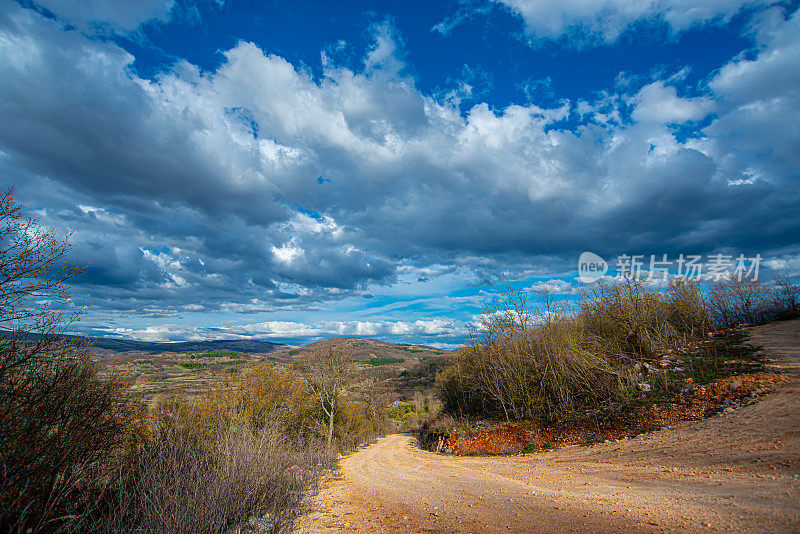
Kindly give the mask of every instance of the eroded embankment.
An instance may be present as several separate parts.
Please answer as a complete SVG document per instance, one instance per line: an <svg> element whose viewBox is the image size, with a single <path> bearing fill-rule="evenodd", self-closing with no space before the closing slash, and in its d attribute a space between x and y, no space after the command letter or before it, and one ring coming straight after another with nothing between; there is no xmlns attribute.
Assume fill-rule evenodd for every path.
<svg viewBox="0 0 800 534"><path fill-rule="evenodd" d="M565 445L586 444L629 438L681 422L702 419L757 402L775 389L776 384L786 381L784 377L773 373L758 373L732 376L716 380L706 385L698 386L691 380L686 382L679 395L668 399L648 399L643 396L640 400L640 405L626 413L612 417L568 421L550 425L537 425L529 422L488 425L471 432L446 432L423 429L418 436L419 447L429 451L458 455L484 455L513 454L560 447Z"/></svg>

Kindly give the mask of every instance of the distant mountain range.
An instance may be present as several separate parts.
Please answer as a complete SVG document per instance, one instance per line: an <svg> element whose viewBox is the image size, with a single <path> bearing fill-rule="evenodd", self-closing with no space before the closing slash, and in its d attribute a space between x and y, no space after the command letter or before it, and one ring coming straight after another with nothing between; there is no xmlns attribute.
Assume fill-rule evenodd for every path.
<svg viewBox="0 0 800 534"><path fill-rule="evenodd" d="M202 341L174 342L167 343L161 342L149 342L102 338L89 338L94 347L119 352L127 352L132 351L152 353L192 351L230 350L244 353L257 354L269 353L291 345L263 341L247 340L224 340Z"/></svg>
<svg viewBox="0 0 800 534"><path fill-rule="evenodd" d="M202 341L172 342L149 342L108 338L76 336L64 336L68 338L83 340L88 340L94 348L114 352L137 352L153 354L167 352L198 351L229 350L251 354L264 354L273 352L292 345L262 341L248 340L224 340ZM6 332L0 332L0 337L6 337Z"/></svg>

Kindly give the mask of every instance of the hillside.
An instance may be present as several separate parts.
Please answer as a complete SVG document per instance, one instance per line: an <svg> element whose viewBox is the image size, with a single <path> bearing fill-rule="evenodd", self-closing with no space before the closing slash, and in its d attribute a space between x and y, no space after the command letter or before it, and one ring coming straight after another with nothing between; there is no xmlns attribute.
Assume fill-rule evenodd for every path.
<svg viewBox="0 0 800 534"><path fill-rule="evenodd" d="M329 339L312 343L299 348L290 350L287 354L293 359L302 358L303 355L315 351L332 349L346 352L356 361L368 365L393 365L407 370L415 364L442 356L450 352L429 346L395 343L391 343L369 338L354 337L330 338Z"/></svg>
<svg viewBox="0 0 800 534"><path fill-rule="evenodd" d="M224 340L202 341L172 342L149 342L104 338L88 338L95 348L116 352L137 352L151 354L167 352L202 351L227 350L251 354L267 354L291 345L263 341L247 340Z"/></svg>
<svg viewBox="0 0 800 534"><path fill-rule="evenodd" d="M278 343L253 340L222 340L200 341L164 342L149 342L114 338L92 337L73 335L65 335L64 338L74 340L78 342L90 342L98 356L105 356L117 353L135 353L154 354L169 352L228 350L250 354L267 354L285 348L290 348L294 346ZM0 333L0 339L7 337L10 333L4 331ZM26 334L30 338L35 339L39 338L40 334Z"/></svg>
<svg viewBox="0 0 800 534"><path fill-rule="evenodd" d="M214 379L246 372L255 365L268 361L279 367L287 368L311 352L332 347L348 354L364 374L379 381L383 390L394 392L393 397L402 398L410 397L414 390L427 389L432 386L439 358L450 352L427 346L391 343L366 338L346 337L315 342L302 347L247 340L168 343L154 343L98 338L90 339L100 356L99 363L106 374L114 370L121 371L132 381L132 391L150 401L166 393L180 391L192 395L199 393L210 385Z"/></svg>

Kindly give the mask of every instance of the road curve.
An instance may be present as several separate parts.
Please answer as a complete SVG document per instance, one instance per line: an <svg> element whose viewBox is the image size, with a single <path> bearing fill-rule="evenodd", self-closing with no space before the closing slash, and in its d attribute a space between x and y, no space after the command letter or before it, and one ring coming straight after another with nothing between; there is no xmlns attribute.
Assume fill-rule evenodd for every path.
<svg viewBox="0 0 800 534"><path fill-rule="evenodd" d="M299 530L304 533L331 532L443 532L531 533L542 532L656 532L672 530L690 532L800 532L800 363L800 320L753 328L753 337L790 375L789 381L762 401L710 419L692 422L624 441L587 447L573 447L522 457L453 457L418 450L409 436L391 435L341 460L341 476L329 482L318 496L313 512L301 520Z"/></svg>

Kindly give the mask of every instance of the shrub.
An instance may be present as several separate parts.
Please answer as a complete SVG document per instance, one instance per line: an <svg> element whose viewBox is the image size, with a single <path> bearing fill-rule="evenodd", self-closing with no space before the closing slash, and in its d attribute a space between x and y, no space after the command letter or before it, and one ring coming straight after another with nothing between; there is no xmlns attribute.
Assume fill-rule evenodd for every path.
<svg viewBox="0 0 800 534"><path fill-rule="evenodd" d="M164 399L153 409L154 418L147 437L119 468L105 494L102 507L84 520L84 529L102 532L172 532L176 533L227 532L250 521L258 522L261 530L280 532L289 530L304 495L315 483L322 469L330 467L333 459L325 447L313 400L304 384L293 375L276 370L269 364L263 364L234 379L220 380L216 388L191 401L178 395Z"/></svg>
<svg viewBox="0 0 800 534"><path fill-rule="evenodd" d="M772 293L771 306L773 313L773 318L779 320L791 319L800 317L800 285L796 284L791 281L786 273L778 273L774 278L772 286Z"/></svg>
<svg viewBox="0 0 800 534"><path fill-rule="evenodd" d="M728 328L743 324L757 324L773 320L789 319L800 316L800 286L794 283L783 273L778 273L770 283L765 284L760 281L732 276L716 283L709 289L709 302L715 323L722 327Z"/></svg>
<svg viewBox="0 0 800 534"><path fill-rule="evenodd" d="M611 361L588 350L592 346L579 319L575 317L554 317L551 310L544 310L541 321L528 309L525 295L520 292L508 292L506 301L489 303L483 324L483 332L460 350L453 366L437 374L437 386L444 410L450 413L502 417L507 420L537 418L552 419L585 404L608 398L619 386L623 376Z"/></svg>
<svg viewBox="0 0 800 534"><path fill-rule="evenodd" d="M705 335L712 323L698 284L674 281L666 291L658 291L632 279L615 284L597 283L585 293L576 313L555 309L548 298L537 314L528 308L525 295L520 292L508 292L505 300L489 302L480 332L457 354L450 366L437 373L436 387L445 412L456 415L499 417L509 420L533 419L554 420L582 409L598 407L631 386L634 376L632 365L634 361L654 358L668 348L690 339Z"/></svg>
<svg viewBox="0 0 800 534"><path fill-rule="evenodd" d="M690 281L673 280L665 292L649 287L642 281L628 279L615 283L597 283L586 290L581 303L579 318L585 331L598 346L594 349L608 356L641 359L652 358L668 348L689 338L705 335L711 326L709 313L698 284Z"/></svg>
<svg viewBox="0 0 800 534"><path fill-rule="evenodd" d="M53 231L41 227L36 220L22 217L22 206L15 203L11 190L0 199L0 330L4 331L0 339L0 527L7 532L43 532L67 528L92 505L116 452L138 433L137 407L123 395L127 385L118 377L100 379L91 360L88 346L61 336L81 311L70 304L67 282L81 270L63 265L69 248L68 242L57 240Z"/></svg>
<svg viewBox="0 0 800 534"><path fill-rule="evenodd" d="M768 307L769 293L764 285L759 281L732 276L727 279L719 281L711 287L708 294L710 305L713 311L715 323L722 327L732 327L741 324L755 324L765 321L768 317Z"/></svg>
<svg viewBox="0 0 800 534"><path fill-rule="evenodd" d="M315 483L320 469L330 458L320 455L324 449L314 442L298 443L285 434L282 420L274 421L255 432L246 421L236 421L226 431L207 436L191 425L191 417L183 418L172 414L163 416L156 422L152 437L136 456L129 474L121 473L119 486L107 496L103 513L85 521L90 530L101 532L181 533L223 533L251 522L257 522L262 530L281 532L288 531L300 508L300 503L306 490Z"/></svg>

